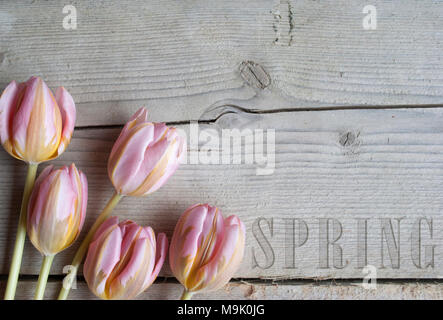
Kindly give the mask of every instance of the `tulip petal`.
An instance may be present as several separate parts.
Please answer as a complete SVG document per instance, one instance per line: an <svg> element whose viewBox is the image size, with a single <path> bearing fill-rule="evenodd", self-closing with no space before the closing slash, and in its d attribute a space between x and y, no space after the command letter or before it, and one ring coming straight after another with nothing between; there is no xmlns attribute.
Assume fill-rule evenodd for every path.
<svg viewBox="0 0 443 320"><path fill-rule="evenodd" d="M107 232L111 227L119 225L118 224L118 217L114 216L112 216L104 221L97 229L95 233L91 242L93 242L100 238L102 235L103 234Z"/></svg>
<svg viewBox="0 0 443 320"><path fill-rule="evenodd" d="M12 81L5 89L2 94L0 98L0 140L1 144L5 144L10 138L10 134L12 118L17 104L20 90L18 85L17 85L16 81ZM9 154L11 152L8 150Z"/></svg>
<svg viewBox="0 0 443 320"><path fill-rule="evenodd" d="M57 181L59 185L55 186L54 191L54 200L56 204L50 209L55 210L56 214L55 217L61 221L67 219L69 215L76 213L75 207L75 203L74 203L77 198L77 194L78 190L72 183L68 168L64 167L60 172L58 177L59 181ZM46 201L52 200L51 198Z"/></svg>
<svg viewBox="0 0 443 320"><path fill-rule="evenodd" d="M41 201L45 201L38 224L38 229L39 237L38 242L44 254L48 255L57 253L63 250L73 242L77 234L78 230L76 226L76 204L77 194L72 185L67 168L66 167L61 170L57 171L57 175L52 184L46 197L40 197ZM43 188L45 182L41 184Z"/></svg>
<svg viewBox="0 0 443 320"><path fill-rule="evenodd" d="M128 220L125 221L119 224L120 227L122 231L123 238L121 246L121 254L120 259L123 259L126 254L127 254L133 242L139 235L142 229L142 228L132 221Z"/></svg>
<svg viewBox="0 0 443 320"><path fill-rule="evenodd" d="M35 210L35 205L37 198L40 193L40 187L42 182L51 174L53 167L53 165L48 165L40 174L35 181L34 185L33 190L30 197L27 211L28 215L27 221L28 221L28 227L30 226L29 225L36 224L38 220L39 219L32 214L35 212L40 212L40 210Z"/></svg>
<svg viewBox="0 0 443 320"><path fill-rule="evenodd" d="M186 148L186 144L183 138L175 135L174 141L169 141L170 145L169 149L167 151L167 155L164 160L161 160L162 163L157 168L156 174L151 174L150 180L153 181L147 191L144 191L144 195L152 193L156 191L165 184L178 168L182 157L184 153L184 148Z"/></svg>
<svg viewBox="0 0 443 320"><path fill-rule="evenodd" d="M125 224L129 233L129 237L133 239L130 247L125 255L121 254L120 261L114 269L112 274L109 278L110 283L109 290L109 298L114 299L130 299L135 297L145 289L143 286L147 278L149 278L155 265L155 237L154 232L151 227L142 228L129 220L130 224ZM137 230L136 238L133 237L133 229L131 225L137 226Z"/></svg>
<svg viewBox="0 0 443 320"><path fill-rule="evenodd" d="M31 241L34 245L42 254L47 255L55 254L62 250L71 244L74 238L73 234L78 232L76 225L76 208L75 204L77 195L70 180L68 169L65 167L48 173L44 171L43 174L46 175L38 184L31 197L28 215L28 233Z"/></svg>
<svg viewBox="0 0 443 320"><path fill-rule="evenodd" d="M128 139L125 144L118 145L121 150L115 151L115 157L110 157L108 168L108 172L111 180L119 193L125 194L133 192L127 185L127 182L135 178L136 175L143 160L145 151L147 147L153 139L154 131L154 126L150 123L146 123L138 126L131 134L131 138Z"/></svg>
<svg viewBox="0 0 443 320"><path fill-rule="evenodd" d="M156 158L158 159L155 165L150 172L147 169L143 170L144 174L140 172L140 177L145 177L139 188L129 195L136 196L140 196L147 195L156 191L165 184L168 180L176 171L180 163L181 150L179 148L183 147L183 138L176 136L174 136L173 140L167 136L156 144L148 147L145 157L145 167L150 168L154 162L150 159L154 159L154 154L157 154ZM162 151L162 146L167 146L166 150ZM174 129L170 129L168 133ZM161 159L157 157L161 155ZM145 173L149 172L149 174Z"/></svg>
<svg viewBox="0 0 443 320"><path fill-rule="evenodd" d="M196 276L196 283L197 287L190 288L191 291L201 289L203 286L205 291L211 291L219 289L226 285L237 270L243 258L245 242L245 229L243 223L235 216L231 216L225 220L225 234L217 252L214 255L210 262L200 268Z"/></svg>
<svg viewBox="0 0 443 320"><path fill-rule="evenodd" d="M110 298L117 299L131 299L143 291L143 287L142 286L144 282L143 276L151 274L154 264L155 248L151 242L146 238L134 240L132 251L127 262L124 267L112 281L110 288Z"/></svg>
<svg viewBox="0 0 443 320"><path fill-rule="evenodd" d="M169 257L170 266L176 278L184 285L193 265L197 253L199 242L198 242L206 216L207 210L206 206L196 205L187 209L180 218L175 228L171 242Z"/></svg>
<svg viewBox="0 0 443 320"><path fill-rule="evenodd" d="M110 155L110 159L114 158L114 157L118 150L119 150L123 147L122 146L128 137L131 133L132 129L133 129L139 125L142 124L147 121L148 113L146 109L142 107L135 113L125 125L122 130L119 136L115 142Z"/></svg>
<svg viewBox="0 0 443 320"><path fill-rule="evenodd" d="M169 128L164 124L166 123L154 123L154 129L155 127L154 133L154 137L152 143L153 144L155 144L165 137L165 134L168 132Z"/></svg>
<svg viewBox="0 0 443 320"><path fill-rule="evenodd" d="M105 299L107 298L106 290L106 283L115 265L118 263L120 255L120 244L122 240L122 237L120 229L116 224L102 231L97 239L91 243L88 252L84 265L84 275L90 289L97 295Z"/></svg>
<svg viewBox="0 0 443 320"><path fill-rule="evenodd" d="M87 206L88 198L88 183L86 175L81 171L80 170L81 188L81 214L79 226L79 230L81 230L84 224L85 219L86 215Z"/></svg>
<svg viewBox="0 0 443 320"><path fill-rule="evenodd" d="M152 271L151 276L147 278L143 286L144 290L147 288L154 282L163 266L165 260L167 255L168 247L168 240L165 234L163 233L159 233L157 237L157 240L155 264L154 270Z"/></svg>
<svg viewBox="0 0 443 320"><path fill-rule="evenodd" d="M76 117L76 110L74 101L72 97L66 89L62 87L59 87L56 92L56 100L61 112L62 122L63 123L62 136L57 152L57 156L63 153L68 145L71 139L74 130Z"/></svg>
<svg viewBox="0 0 443 320"><path fill-rule="evenodd" d="M101 250L99 257L101 259L97 262L100 262L96 265L97 269L96 270L106 275L111 273L114 267L118 261L120 257L120 251L118 248L121 242L122 236L120 230L116 227L112 229L107 237L103 239Z"/></svg>
<svg viewBox="0 0 443 320"><path fill-rule="evenodd" d="M201 234L200 233L198 241L199 245L199 249L196 257L194 263L193 267L197 267L206 264L211 258L213 253L221 243L220 239L222 239L224 230L223 225L223 218L222 214L217 207L211 206L205 203L207 210L207 214L203 226Z"/></svg>
<svg viewBox="0 0 443 320"><path fill-rule="evenodd" d="M191 268L188 275L186 283L186 288L193 288L199 280L196 278L196 274L200 268L211 260L213 255L222 244L222 240L224 236L223 217L218 208L206 204L201 206L207 207L207 212L198 241L198 249Z"/></svg>
<svg viewBox="0 0 443 320"><path fill-rule="evenodd" d="M26 82L22 100L17 108L12 124L12 131L15 153L22 159L29 162L38 163L52 158L57 151L61 137L62 121L60 111L52 93L43 80L37 77L32 77Z"/></svg>
<svg viewBox="0 0 443 320"><path fill-rule="evenodd" d="M40 185L48 176L53 170L54 166L53 165L49 165L44 168L44 169L39 175L35 181L33 189L38 189Z"/></svg>
<svg viewBox="0 0 443 320"><path fill-rule="evenodd" d="M130 119L129 122L134 122L134 124L138 124L146 122L148 118L148 112L146 108L144 107L140 107L136 112ZM134 121L135 119L135 123Z"/></svg>
<svg viewBox="0 0 443 320"><path fill-rule="evenodd" d="M131 179L128 179L127 183L125 187L126 190L133 190L132 194L138 189L143 187L144 181L153 181L153 179L150 179L150 175L153 170L158 170L156 167L170 146L169 142L165 139L163 139L158 142L154 144L152 143L146 147L142 161L141 161L137 171ZM141 190L140 194L144 192Z"/></svg>
<svg viewBox="0 0 443 320"><path fill-rule="evenodd" d="M41 173L45 173L45 178L37 179L33 192L30 198L30 202L28 206L28 227L38 225L43 212L45 203L48 196L50 192L52 183L56 180L58 172L54 171L50 171L49 166Z"/></svg>
<svg viewBox="0 0 443 320"><path fill-rule="evenodd" d="M26 148L27 129L28 127L32 111L34 104L35 97L37 93L37 89L39 86L39 78L35 77L31 77L25 84L21 101L21 103L17 106L16 113L13 120L13 125L12 129L15 142L23 153ZM39 91L41 95L41 90L39 90Z"/></svg>

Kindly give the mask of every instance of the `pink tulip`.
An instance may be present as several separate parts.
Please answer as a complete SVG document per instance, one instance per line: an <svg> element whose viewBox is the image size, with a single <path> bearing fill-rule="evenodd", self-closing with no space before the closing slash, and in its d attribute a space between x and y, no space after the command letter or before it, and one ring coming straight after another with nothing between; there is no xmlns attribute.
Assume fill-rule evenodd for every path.
<svg viewBox="0 0 443 320"><path fill-rule="evenodd" d="M103 299L130 299L134 298L150 286L156 278L163 265L168 250L168 242L165 233L159 233L156 241L154 232L151 227L142 227L129 220L118 223L118 217L110 217L97 230L89 247L83 271L88 286L95 295Z"/></svg>
<svg viewBox="0 0 443 320"><path fill-rule="evenodd" d="M0 99L0 141L7 152L16 158L31 163L38 163L53 159L63 153L70 141L74 128L76 113L75 104L70 94L62 86L57 89L55 99L50 89L42 79L37 77L31 77L27 82L19 83L12 81L5 89Z"/></svg>
<svg viewBox="0 0 443 320"><path fill-rule="evenodd" d="M245 243L245 226L237 216L233 215L225 219L219 209L206 204L197 204L187 209L180 218L175 228L170 247L169 258L171 270L175 276L188 292L209 291L217 290L227 284L238 268L243 258Z"/></svg>
<svg viewBox="0 0 443 320"><path fill-rule="evenodd" d="M124 127L120 135L114 145L109 158L108 165L108 174L117 192L122 195L137 196L141 196L149 194L159 189L178 168L180 159L185 148L185 140L177 134L176 129L167 127L164 123L152 123L147 121L147 110L141 107L133 116L130 120Z"/></svg>
<svg viewBox="0 0 443 320"><path fill-rule="evenodd" d="M72 164L69 168L65 167L53 171L53 166L49 166L44 169L37 179L32 193L30 199L28 209L28 220L27 229L29 237L34 246L45 256L54 255L63 250L72 244L78 236L81 230L85 219L88 194L88 186L86 176Z"/></svg>

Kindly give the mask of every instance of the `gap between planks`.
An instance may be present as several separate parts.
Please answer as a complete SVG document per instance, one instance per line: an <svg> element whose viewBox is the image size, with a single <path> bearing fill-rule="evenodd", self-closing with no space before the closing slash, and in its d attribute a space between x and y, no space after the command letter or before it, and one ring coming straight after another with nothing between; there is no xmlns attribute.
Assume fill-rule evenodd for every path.
<svg viewBox="0 0 443 320"><path fill-rule="evenodd" d="M400 110L405 109L409 110L418 109L443 109L443 104L403 105L382 105L366 106L362 105L356 106L333 106L313 108L288 108L276 109L262 110L246 108L232 104L223 104L217 107L221 109L226 108L232 108L245 113L256 114L271 114L284 113L307 112L319 112L334 111L357 110ZM165 124L169 126L186 125L192 122L197 122L201 124L211 124L216 122L221 117L227 113L236 113L231 111L221 113L211 119L201 120L194 119L178 121L165 121ZM100 125L94 125L76 126L75 130L102 129L123 128L124 123L120 124Z"/></svg>
<svg viewBox="0 0 443 320"><path fill-rule="evenodd" d="M223 300L263 300L271 299L294 300L315 299L319 300L372 299L392 300L399 299L442 299L442 292L440 283L424 282L410 282L406 283L390 282L378 282L375 290L364 289L359 282L331 282L327 284L323 282L319 284L302 282L284 285L276 284L262 284L243 282L231 282L223 288L213 292L196 294L192 300L208 299ZM183 287L177 283L155 281L150 287L135 299L140 300L152 300L179 299ZM78 281L76 289L71 291L69 299L79 300L86 300L98 299L90 291L84 281ZM16 299L32 299L35 288L35 282L29 281L19 281ZM60 282L48 281L44 299L56 299L60 287ZM5 282L0 281L0 294Z"/></svg>
<svg viewBox="0 0 443 320"><path fill-rule="evenodd" d="M229 282L229 284L242 283L256 285L286 285L290 286L297 285L315 285L319 286L342 285L354 285L362 282L362 278L322 278L291 278L283 279L277 278L273 279L269 278L232 278ZM423 284L438 284L442 285L442 291L443 289L443 278L428 278L422 279L400 278L394 279L396 278L389 279L383 278L381 279L377 279L377 284L390 284L403 285L420 283ZM178 280L173 277L168 277L160 276L153 282L157 284L171 283L175 284L179 284ZM25 275L21 274L18 281L25 282L37 282L39 275ZM48 282L62 282L66 275L58 275L50 274L48 277ZM0 283L7 280L8 276L9 275L3 274L0 277ZM77 281L81 282L85 282L83 275L77 275Z"/></svg>

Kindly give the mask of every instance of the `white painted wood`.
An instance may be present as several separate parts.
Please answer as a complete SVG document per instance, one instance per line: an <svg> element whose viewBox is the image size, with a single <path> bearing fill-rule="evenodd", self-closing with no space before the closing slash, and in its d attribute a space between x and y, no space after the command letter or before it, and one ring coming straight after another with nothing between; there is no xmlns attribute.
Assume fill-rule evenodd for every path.
<svg viewBox="0 0 443 320"><path fill-rule="evenodd" d="M210 106L232 102L243 107L262 110L286 108L314 108L335 105L376 105L441 104L443 96L442 68L443 20L443 6L436 0L375 0L370 2L378 10L377 30L363 30L363 7L369 3L362 0L317 1L303 0L260 1L232 0L212 2L202 1L75 1L78 25L76 30L64 30L62 23L64 2L35 0L31 3L8 0L0 2L0 88L13 79L22 81L33 75L43 76L51 87L63 85L72 93L79 108L77 126L121 124L141 105L150 106L152 119L164 121L198 120ZM271 81L260 85L242 65L248 61L258 64Z"/></svg>
<svg viewBox="0 0 443 320"><path fill-rule="evenodd" d="M193 296L192 300L207 299L214 300L218 299L231 300L281 299L286 300L302 300L306 299L325 300L362 300L367 299L374 300L427 299L439 300L443 298L441 287L441 283L428 283L410 282L402 284L400 283L379 283L376 290L366 290L361 287L359 283L345 283L309 284L304 283L283 285L272 285L254 284L245 282L241 283L236 282L228 285L223 289L214 292L203 294L197 294ZM169 299L179 299L183 288L179 284L169 283L155 283L137 298L140 300ZM35 283L31 281L21 281L18 286L16 299L32 299L35 287ZM89 290L84 282L79 282L76 290L72 290L68 299L97 299ZM58 296L59 282L49 282L45 294L45 299L54 299ZM4 282L0 282L0 286L4 286Z"/></svg>
<svg viewBox="0 0 443 320"><path fill-rule="evenodd" d="M275 279L304 278L362 278L364 274L358 264L358 219L367 218L367 263L377 267L377 278L437 278L442 276L443 250L442 188L443 174L443 116L411 110L365 110L298 112L267 114L253 114L231 109L231 113L225 113L214 123L200 128L224 129L233 127L275 129L276 144L275 169L274 174L257 176L255 165L241 164L220 165L184 164L162 189L146 198L125 198L114 213L153 226L156 231L165 231L169 237L180 214L190 205L200 202L208 202L221 208L225 214L238 214L247 226L247 246L245 260L236 276L242 278L271 278ZM87 174L90 185L90 196L86 229L92 223L113 191L106 172L106 159L120 129L84 129L75 131L73 140L66 153L54 164L67 164L73 161ZM24 178L24 165L1 150L0 155L0 249L1 273L6 275L11 251ZM325 233L320 219L335 218L342 224L342 236L337 242L343 250L342 262L347 264L341 270L337 254L333 255L333 248L329 247L329 265L322 268L320 242ZM308 239L304 245L295 249L295 269L288 267L287 251L292 245L286 238L287 219L302 218L309 228ZM381 239L382 223L386 218L391 223L396 243L398 243L398 218L403 218L400 223L400 264L398 270L391 260L386 242ZM256 238L260 238L253 224L260 218L273 219L273 237L266 221L261 221L261 229L275 252L273 264L266 268L267 259ZM432 239L427 225L423 222L421 231L422 269L416 266L412 258L415 229L415 224L419 218L432 219L433 229ZM40 259L39 254L27 243L22 274L38 274ZM60 254L55 260L51 274L62 274L63 266L69 263L76 245ZM430 250L430 246L434 246L434 267L424 268L426 250ZM253 249L260 267L253 268ZM167 266L161 275L171 275ZM329 233L332 240L334 229L331 223ZM382 243L384 260L382 269Z"/></svg>

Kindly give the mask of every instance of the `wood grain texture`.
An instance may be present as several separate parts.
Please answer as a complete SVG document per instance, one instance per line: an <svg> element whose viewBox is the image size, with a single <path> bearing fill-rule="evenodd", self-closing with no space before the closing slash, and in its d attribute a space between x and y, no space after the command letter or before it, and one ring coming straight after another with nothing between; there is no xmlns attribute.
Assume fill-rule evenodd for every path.
<svg viewBox="0 0 443 320"><path fill-rule="evenodd" d="M375 265L378 279L435 279L443 277L443 195L443 86L441 53L443 48L443 7L439 0L374 0L378 18L377 30L365 31L362 26L364 1L264 0L255 1L233 0L208 2L202 0L166 1L70 1L77 8L78 26L76 30L65 30L62 25L64 4L54 0L0 1L0 91L12 80L24 81L31 75L41 75L53 89L61 84L72 93L78 108L77 130L67 151L53 164L60 165L73 162L88 175L90 195L85 230L89 228L113 191L106 172L107 157L120 128L106 126L123 124L141 105L149 107L151 120L175 123L188 134L188 120L206 120L199 128L212 130L197 147L189 142L188 157L196 150L218 149L215 140L208 139L224 129L275 129L275 171L269 175L257 175L257 165L243 163L222 165L184 163L167 185L148 198L125 198L114 213L171 235L178 217L191 204L204 201L219 206L225 214L238 214L247 226L246 256L235 281L219 292L194 298L232 299L442 299L441 282L380 282L375 292L358 287L364 275L361 265ZM12 250L26 167L0 150L0 275L7 274ZM140 299L176 299L180 294L180 285L168 282L157 281ZM40 269L41 256L27 241L21 274L33 279ZM56 257L51 274L62 275L79 242ZM30 280L19 283L18 299L31 299L36 282ZM81 281L70 299L94 299ZM51 278L45 298L55 298L61 283ZM406 107L402 110L318 110L350 107L377 108ZM350 279L336 284L325 280L313 283L296 279ZM283 280L277 284L263 283L261 278ZM167 264L160 276L169 277L171 273ZM0 282L0 296L5 286L4 277ZM362 258L362 247L367 249L366 259ZM336 245L323 245L337 238Z"/></svg>
<svg viewBox="0 0 443 320"><path fill-rule="evenodd" d="M205 1L70 1L77 8L77 30L63 29L63 5L58 1L9 1L0 2L0 88L13 79L22 81L33 75L43 76L51 87L63 85L72 93L79 109L77 126L120 124L141 105L149 106L153 120L176 121L200 119L211 106L234 103L250 109L265 110L287 108L314 108L336 105L368 105L441 104L443 96L442 62L443 36L443 6L436 0L410 0L370 1L377 9L377 30L369 31L362 29L363 9L367 0L330 2L306 0L294 1L241 1L236 0L220 1L209 4ZM250 61L250 66L256 66L255 78L248 68L242 67Z"/></svg>
<svg viewBox="0 0 443 320"><path fill-rule="evenodd" d="M275 172L270 175L256 175L256 166L249 164L209 165L199 164L183 164L167 185L147 198L125 198L113 213L154 227L155 231L165 231L169 237L180 214L190 205L200 202L207 202L220 207L225 214L238 214L247 226L247 246L245 259L236 276L240 278L270 278L274 279L307 278L354 278L361 279L364 275L359 264L359 219L367 219L367 263L376 266L378 278L440 278L443 261L442 207L443 203L443 115L412 110L360 110L276 113L272 114L253 114L231 108L230 113L224 112L216 122L200 126L201 130L210 128L215 131L230 128L275 129ZM75 131L73 140L67 151L54 164L59 165L73 162L88 175L90 191L86 229L90 226L113 191L106 172L106 159L120 129L84 129ZM24 165L0 151L0 261L0 273L6 274L12 246L25 170ZM294 250L294 266L287 263L293 240L298 242L298 230L289 241L286 228L291 218L299 218L305 221L309 230L308 238L305 244ZM37 275L41 256L27 243L22 273ZM56 257L51 274L63 274L63 266L70 263L76 244ZM423 217L432 221L432 235L427 224L422 223L420 243L421 257L418 267L413 258L417 236L416 222ZM332 242L337 233L341 233L337 242L342 252L329 246L327 266L320 256L326 233ZM341 226L341 231L331 220L328 232L321 223L326 218L336 218ZM425 267L430 257L426 252L434 245L433 266ZM400 249L400 261L397 269L393 248L398 245ZM385 220L385 233L391 230L394 243L388 244L389 233L382 235ZM263 237L267 238L273 250L273 256L264 244ZM169 277L170 272L167 266L161 274ZM256 225L260 218L269 219L260 221L261 235ZM188 125L181 125L181 129L187 130ZM255 267L253 256L259 265Z"/></svg>
<svg viewBox="0 0 443 320"><path fill-rule="evenodd" d="M194 295L193 300L207 299L212 300L222 299L227 300L256 300L265 299L302 300L306 299L325 300L362 300L367 299L374 300L398 300L402 299L437 300L443 299L441 283L429 283L409 282L404 284L398 283L378 283L376 291L363 289L359 283L321 283L315 284L298 283L284 285L258 284L243 282L235 282L216 292ZM156 283L137 298L141 300L153 300L178 299L182 291L181 285L172 283ZM84 282L77 282L77 289L71 291L69 299L79 300L86 300L97 299L89 290ZM32 299L35 288L35 283L31 281L20 281L17 290L16 299ZM45 294L45 299L56 299L60 282L49 282ZM4 283L0 282L0 288L4 287Z"/></svg>

